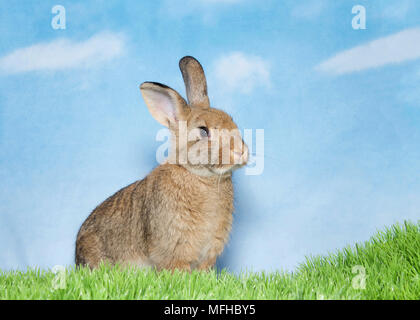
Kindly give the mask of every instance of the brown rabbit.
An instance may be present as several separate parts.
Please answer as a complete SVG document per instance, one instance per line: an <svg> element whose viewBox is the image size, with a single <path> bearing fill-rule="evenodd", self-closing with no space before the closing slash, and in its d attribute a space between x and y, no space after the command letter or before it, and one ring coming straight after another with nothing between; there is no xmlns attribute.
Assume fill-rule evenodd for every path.
<svg viewBox="0 0 420 320"><path fill-rule="evenodd" d="M150 266L159 269L205 270L213 266L221 253L228 238L232 223L233 201L232 171L246 164L248 157L248 149L231 117L223 111L210 107L207 91L207 85L203 69L199 62L192 57L187 56L181 59L179 64L186 87L188 103L174 90L162 84L151 82L144 82L140 87L141 93L150 112L157 121L171 130L171 147L167 161L157 167L146 177L120 190L97 207L85 221L78 232L76 244L76 264L96 267L102 261L132 265L141 267Z"/></svg>

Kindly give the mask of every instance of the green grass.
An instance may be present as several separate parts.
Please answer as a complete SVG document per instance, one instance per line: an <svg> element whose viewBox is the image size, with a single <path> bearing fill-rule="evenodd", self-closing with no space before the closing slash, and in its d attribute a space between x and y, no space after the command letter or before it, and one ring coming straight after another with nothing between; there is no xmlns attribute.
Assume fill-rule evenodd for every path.
<svg viewBox="0 0 420 320"><path fill-rule="evenodd" d="M96 270L69 268L61 273L61 278L51 271L32 269L25 272L16 271L0 272L0 299L420 299L420 221L416 223L406 222L402 225L397 225L377 234L365 243L349 247L324 257L318 256L309 258L292 273L275 272L271 273L244 273L238 276L224 271L218 274L214 272L171 273L166 271L141 270L104 266ZM360 280L365 271L365 288Z"/></svg>

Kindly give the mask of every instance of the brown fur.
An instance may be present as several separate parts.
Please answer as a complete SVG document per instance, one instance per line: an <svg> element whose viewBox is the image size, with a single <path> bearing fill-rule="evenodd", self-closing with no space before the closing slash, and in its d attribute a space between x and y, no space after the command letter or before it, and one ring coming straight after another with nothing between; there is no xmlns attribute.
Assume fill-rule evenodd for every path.
<svg viewBox="0 0 420 320"><path fill-rule="evenodd" d="M142 267L150 266L159 269L180 269L185 270L200 269L205 270L213 266L227 242L232 223L233 201L232 171L246 163L248 155L247 147L241 139L243 158L241 164L191 164L167 163L157 166L147 177L120 190L97 207L84 222L79 231L76 243L76 264L97 267L101 261L131 265ZM174 148L170 152L170 157L176 157L180 151L176 142L179 137L177 131L179 120L186 120L188 132L200 126L206 126L211 130L216 128L235 129L236 127L229 115L208 105L207 92L204 73L200 64L193 57L186 57L179 61L186 85L189 104L171 88L155 83L144 83L141 87L146 103L153 116L161 123L169 127L173 135ZM210 137L199 141L188 142L188 148L195 143L205 143L211 149ZM159 108L167 102L174 111L174 116Z"/></svg>

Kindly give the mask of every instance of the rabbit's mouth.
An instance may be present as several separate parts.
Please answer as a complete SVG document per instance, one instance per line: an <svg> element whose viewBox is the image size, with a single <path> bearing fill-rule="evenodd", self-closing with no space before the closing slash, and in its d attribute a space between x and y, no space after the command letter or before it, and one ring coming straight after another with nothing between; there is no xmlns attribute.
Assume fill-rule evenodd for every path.
<svg viewBox="0 0 420 320"><path fill-rule="evenodd" d="M194 164L189 161L185 164L180 164L183 166L189 171L197 175L205 177L218 176L226 176L231 175L233 171L242 167L247 164L249 155L248 148L244 143L238 152L232 150L230 153L230 159L224 163L222 155L218 158L220 159L214 163L211 163L210 159L206 158L204 160L202 163Z"/></svg>
<svg viewBox="0 0 420 320"><path fill-rule="evenodd" d="M214 168L210 167L208 168L210 172L211 172L215 175L221 176L229 174L234 170L234 166L236 165L234 165L230 167L216 167Z"/></svg>
<svg viewBox="0 0 420 320"><path fill-rule="evenodd" d="M203 177L213 177L215 176L224 177L230 176L234 170L238 169L244 165L246 164L234 164L232 165L184 165L185 168L190 172L196 175Z"/></svg>
<svg viewBox="0 0 420 320"><path fill-rule="evenodd" d="M211 165L208 167L211 172L218 175L229 174L235 170L240 168L246 165L248 161L248 147L244 144L242 147L239 152L236 152L232 151L232 159L231 157L232 162L227 164L221 164Z"/></svg>
<svg viewBox="0 0 420 320"><path fill-rule="evenodd" d="M212 172L215 175L225 175L230 174L234 171L246 165L246 163L240 163L238 164L229 165L217 166L212 166L208 167L208 170Z"/></svg>

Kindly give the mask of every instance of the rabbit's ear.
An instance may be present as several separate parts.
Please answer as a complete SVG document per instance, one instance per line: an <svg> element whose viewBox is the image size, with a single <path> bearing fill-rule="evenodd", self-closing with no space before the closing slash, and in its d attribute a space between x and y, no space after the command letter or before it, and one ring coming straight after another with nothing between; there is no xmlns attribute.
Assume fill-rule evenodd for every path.
<svg viewBox="0 0 420 320"><path fill-rule="evenodd" d="M190 56L185 56L180 60L179 65L184 81L186 87L186 91L189 104L193 107L198 107L204 109L206 109L210 107L209 99L207 95L207 85L205 76L204 71L200 63L194 58Z"/></svg>
<svg viewBox="0 0 420 320"><path fill-rule="evenodd" d="M165 85L154 82L145 82L140 85L140 89L144 100L150 112L155 119L164 126L168 127L172 124L176 124L178 120L183 120L188 113L189 109L185 101L176 91Z"/></svg>

